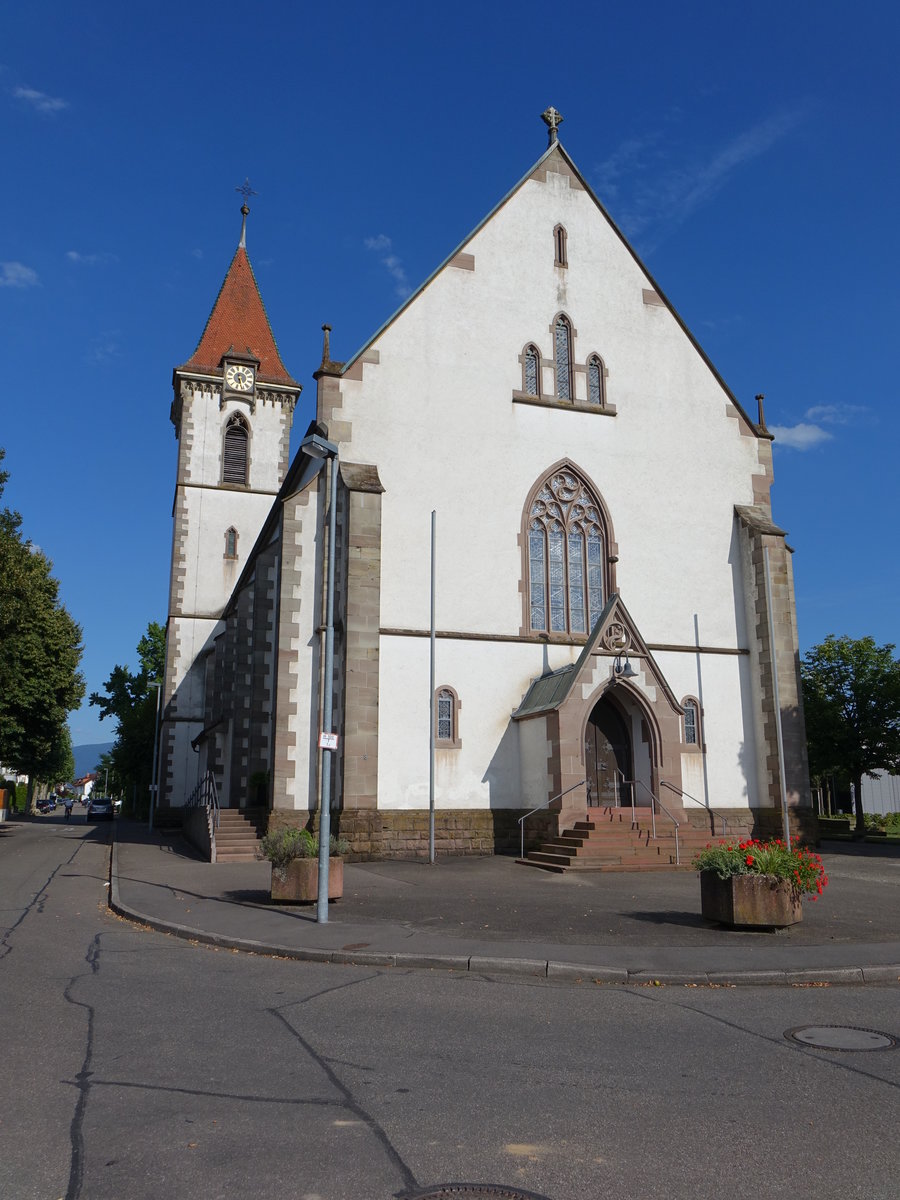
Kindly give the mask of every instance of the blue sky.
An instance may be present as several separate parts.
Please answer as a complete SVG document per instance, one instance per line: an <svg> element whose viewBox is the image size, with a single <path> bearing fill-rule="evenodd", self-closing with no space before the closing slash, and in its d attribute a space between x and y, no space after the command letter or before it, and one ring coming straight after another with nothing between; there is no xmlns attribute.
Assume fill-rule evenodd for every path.
<svg viewBox="0 0 900 1200"><path fill-rule="evenodd" d="M452 5L160 2L152 4L32 2L5 6L0 47L0 127L4 152L0 238L0 319L4 361L0 440L11 476L3 501L22 512L26 534L52 558L64 601L84 629L87 689L98 689L116 662L136 665L135 647L149 620L166 618L175 457L170 374L195 348L240 234L238 186L248 177L254 189L247 244L284 362L305 387L295 422L295 444L310 419L323 322L331 323L333 357L347 359L521 177L547 146L540 112L551 103L564 114L561 141L748 411L763 391L768 424L776 430L774 512L793 546L801 649L833 633L898 640L898 389L894 367L900 311L893 276L898 260L898 8L888 3L643 4L624 14L621 5L461 2ZM75 744L110 739L114 730L86 706L70 720Z"/></svg>

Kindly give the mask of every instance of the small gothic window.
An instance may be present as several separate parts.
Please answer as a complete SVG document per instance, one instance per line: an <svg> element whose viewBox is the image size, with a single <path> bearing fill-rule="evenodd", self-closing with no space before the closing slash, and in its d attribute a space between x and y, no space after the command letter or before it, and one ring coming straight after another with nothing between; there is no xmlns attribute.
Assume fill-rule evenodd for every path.
<svg viewBox="0 0 900 1200"><path fill-rule="evenodd" d="M593 627L604 603L604 533L599 504L585 484L571 470L557 472L541 486L531 506L528 529L530 624L532 630L559 633L587 633Z"/></svg>
<svg viewBox="0 0 900 1200"><path fill-rule="evenodd" d="M455 691L451 688L446 686L438 689L435 695L435 735L436 745L445 748L457 748L460 744L457 731L459 702Z"/></svg>
<svg viewBox="0 0 900 1200"><path fill-rule="evenodd" d="M235 527L231 527L226 531L225 538L225 549L224 558L233 559L237 558L237 545L238 535Z"/></svg>
<svg viewBox="0 0 900 1200"><path fill-rule="evenodd" d="M555 326L555 356L556 378L556 392L559 399L572 400L571 339L571 327L566 317L560 315Z"/></svg>
<svg viewBox="0 0 900 1200"><path fill-rule="evenodd" d="M699 747L701 743L699 706L696 700L687 697L683 702L682 706L684 710L684 740L685 744Z"/></svg>
<svg viewBox="0 0 900 1200"><path fill-rule="evenodd" d="M247 468L249 431L244 419L237 413L229 418L225 429L223 459L223 482L228 483L247 484Z"/></svg>
<svg viewBox="0 0 900 1200"><path fill-rule="evenodd" d="M590 404L602 407L604 402L603 387L603 367L602 360L595 355L588 360L588 399Z"/></svg>
<svg viewBox="0 0 900 1200"><path fill-rule="evenodd" d="M524 391L527 396L540 397L540 355L535 346L531 345L526 348L524 359Z"/></svg>
<svg viewBox="0 0 900 1200"><path fill-rule="evenodd" d="M554 230L555 265L560 266L567 266L567 233L565 227L561 225L557 225Z"/></svg>

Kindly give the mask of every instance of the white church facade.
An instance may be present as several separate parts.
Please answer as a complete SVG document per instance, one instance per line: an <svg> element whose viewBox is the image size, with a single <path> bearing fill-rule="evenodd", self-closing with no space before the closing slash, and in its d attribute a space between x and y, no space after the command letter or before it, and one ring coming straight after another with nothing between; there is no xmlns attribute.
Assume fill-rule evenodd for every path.
<svg viewBox="0 0 900 1200"><path fill-rule="evenodd" d="M337 470L334 731L332 823L360 857L427 852L430 743L433 731L436 851L481 854L518 846L518 817L538 807L528 837L557 832L597 807L661 806L690 823L711 807L758 831L780 830L783 799L795 827L808 835L811 818L790 551L771 513L772 437L734 396L558 142L553 119L549 147L531 170L351 361L332 361L327 328L317 383L316 432L337 446L337 461L286 455L298 387L280 360L242 239L196 352L175 374L174 420L179 448L159 775L162 803L178 807L209 772L226 807L264 806L270 826L312 822L321 792L324 593L330 471ZM431 513L436 513L434 690L430 681Z"/></svg>

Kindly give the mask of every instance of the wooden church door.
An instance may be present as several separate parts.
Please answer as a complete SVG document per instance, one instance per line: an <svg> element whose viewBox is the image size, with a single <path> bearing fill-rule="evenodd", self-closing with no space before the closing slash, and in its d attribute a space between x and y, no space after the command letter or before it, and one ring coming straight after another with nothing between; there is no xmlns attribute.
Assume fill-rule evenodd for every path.
<svg viewBox="0 0 900 1200"><path fill-rule="evenodd" d="M585 768L589 806L631 805L631 787L623 784L622 779L632 779L630 738L624 720L608 700L603 699L596 706L590 716L585 733Z"/></svg>

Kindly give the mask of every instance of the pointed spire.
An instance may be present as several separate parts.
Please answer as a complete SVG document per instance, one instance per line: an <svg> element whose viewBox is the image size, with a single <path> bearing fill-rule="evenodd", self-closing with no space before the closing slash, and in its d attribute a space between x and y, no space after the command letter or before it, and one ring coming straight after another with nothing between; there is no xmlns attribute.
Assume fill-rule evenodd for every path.
<svg viewBox="0 0 900 1200"><path fill-rule="evenodd" d="M277 347L246 249L246 219L249 212L247 197L254 193L247 182L237 190L243 194L241 238L196 349L182 368L213 373L220 371L223 356L231 352L247 353L259 360L258 376L262 380L295 386L296 382L286 370Z"/></svg>
<svg viewBox="0 0 900 1200"><path fill-rule="evenodd" d="M249 177L246 177L244 183L234 189L243 195L244 201L241 208L242 218L242 227L239 247L246 248L246 219L249 214L250 210L247 203L250 196L259 194L252 189L249 181Z"/></svg>

